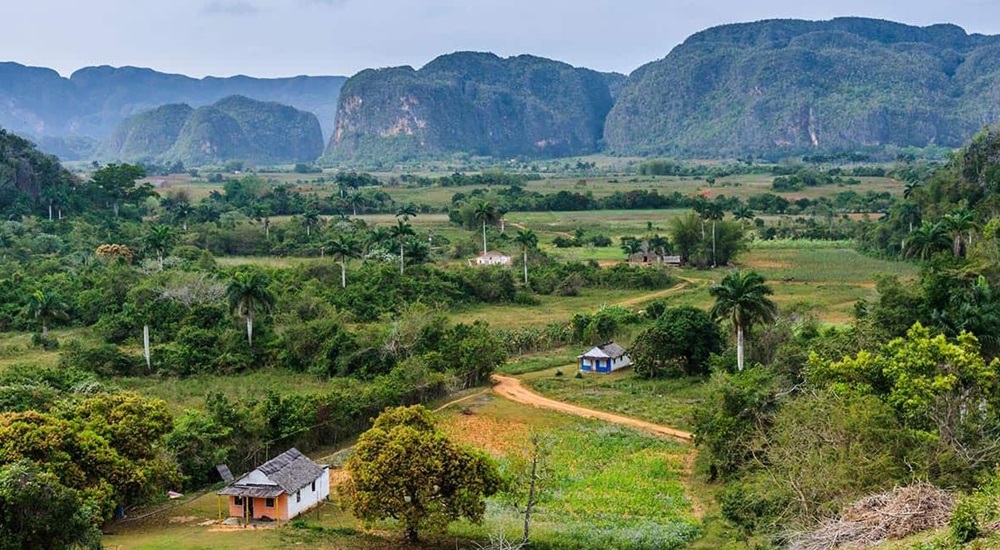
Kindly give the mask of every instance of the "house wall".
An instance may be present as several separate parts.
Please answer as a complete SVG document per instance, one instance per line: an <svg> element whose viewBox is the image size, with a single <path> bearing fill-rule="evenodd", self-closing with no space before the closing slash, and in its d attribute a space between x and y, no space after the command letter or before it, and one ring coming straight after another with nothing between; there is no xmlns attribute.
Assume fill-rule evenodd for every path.
<svg viewBox="0 0 1000 550"><path fill-rule="evenodd" d="M329 473L328 468L324 468L323 473L319 476L315 482L315 492L312 487L309 483L298 492L298 498L295 493L287 495L287 519L293 518L318 504L329 496Z"/></svg>
<svg viewBox="0 0 1000 550"><path fill-rule="evenodd" d="M612 363L612 371L621 369L631 365L631 361L627 354L615 359Z"/></svg>
<svg viewBox="0 0 1000 550"><path fill-rule="evenodd" d="M284 494L274 499L275 502L273 507L266 507L267 500L264 498L253 498L253 517L250 519L261 519L263 518L287 520L287 512L282 504L286 496ZM243 518L244 516L244 508L243 504L236 505L236 497L230 496L228 501L229 505L229 516Z"/></svg>
<svg viewBox="0 0 1000 550"><path fill-rule="evenodd" d="M580 370L589 371L593 370L593 364L591 359L587 358L580 358Z"/></svg>

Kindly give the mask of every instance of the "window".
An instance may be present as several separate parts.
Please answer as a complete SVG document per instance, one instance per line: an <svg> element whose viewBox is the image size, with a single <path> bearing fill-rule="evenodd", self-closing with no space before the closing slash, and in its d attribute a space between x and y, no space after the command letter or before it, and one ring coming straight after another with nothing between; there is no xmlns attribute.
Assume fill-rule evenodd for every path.
<svg viewBox="0 0 1000 550"><path fill-rule="evenodd" d="M296 496L296 503L301 502L301 491L297 491Z"/></svg>
<svg viewBox="0 0 1000 550"><path fill-rule="evenodd" d="M238 506L242 506L243 504L243 498L238 496L234 497L234 505Z"/></svg>
<svg viewBox="0 0 1000 550"><path fill-rule="evenodd" d="M311 485L311 489L313 493L314 492L316 491L316 484L315 480L314 480Z"/></svg>
<svg viewBox="0 0 1000 550"><path fill-rule="evenodd" d="M266 498L265 501L265 507L270 508L274 508L275 503L275 499L273 498Z"/></svg>

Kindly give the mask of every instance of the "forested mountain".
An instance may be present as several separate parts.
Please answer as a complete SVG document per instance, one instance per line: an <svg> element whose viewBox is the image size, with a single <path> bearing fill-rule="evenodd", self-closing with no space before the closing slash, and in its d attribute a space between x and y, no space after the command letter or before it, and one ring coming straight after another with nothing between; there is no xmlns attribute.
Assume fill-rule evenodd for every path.
<svg viewBox="0 0 1000 550"><path fill-rule="evenodd" d="M117 128L99 156L105 160L171 162L180 161L189 166L223 163L228 160L241 160L259 164L290 162L313 162L323 151L323 139L319 122L314 114L273 102L261 102L241 96L231 96L213 104L195 109L185 104L167 105L126 118Z"/></svg>
<svg viewBox="0 0 1000 550"><path fill-rule="evenodd" d="M63 208L71 198L70 190L77 184L76 178L63 168L56 158L38 151L31 142L0 128L0 211L7 217L12 218L37 212L40 206L47 204Z"/></svg>
<svg viewBox="0 0 1000 550"><path fill-rule="evenodd" d="M623 78L619 75L608 75L550 60L526 55L504 59L489 53L461 52L439 57L417 71L408 66L364 71L348 80L341 93L334 133L327 147L326 156L331 159L384 158L398 159L445 155L457 152L496 157L525 156L561 156L592 153L598 151L605 118L613 103L611 89Z"/></svg>
<svg viewBox="0 0 1000 550"><path fill-rule="evenodd" d="M1000 120L1000 37L969 35L954 25L937 25L921 28L873 19L843 18L826 21L775 20L720 26L695 34L661 60L645 65L632 73L606 124L605 141L610 152L717 156L855 150L889 146L959 146L983 126Z"/></svg>
<svg viewBox="0 0 1000 550"><path fill-rule="evenodd" d="M302 76L290 78L263 79L239 76L225 78L209 77L198 79L141 68L129 67L116 68L105 66L80 69L65 79L51 69L24 66L16 63L0 63L0 125L14 132L34 137L42 144L50 143L64 147L59 153L70 154L76 149L66 147L66 141L50 140L67 136L106 139L123 119L130 115L169 104L185 103L195 107L207 105L231 95L241 95L262 101L273 101L289 105L315 114L328 135L332 128L339 90L346 78L335 76Z"/></svg>

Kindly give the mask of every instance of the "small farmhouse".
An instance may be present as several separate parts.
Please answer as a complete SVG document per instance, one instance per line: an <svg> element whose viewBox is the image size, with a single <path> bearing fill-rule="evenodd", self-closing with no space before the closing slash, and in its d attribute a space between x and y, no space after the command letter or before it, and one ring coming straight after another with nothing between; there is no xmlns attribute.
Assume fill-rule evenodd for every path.
<svg viewBox="0 0 1000 550"><path fill-rule="evenodd" d="M498 252L492 251L480 253L474 260L468 261L472 266L474 261L476 266L506 266L511 264L512 258L511 256Z"/></svg>
<svg viewBox="0 0 1000 550"><path fill-rule="evenodd" d="M217 494L229 498L229 516L241 518L246 522L253 520L290 520L329 497L329 467L317 464L293 447L231 483Z"/></svg>
<svg viewBox="0 0 1000 550"><path fill-rule="evenodd" d="M623 347L613 342L609 342L595 347L578 357L581 371L589 372L610 373L614 371L631 365L631 361Z"/></svg>

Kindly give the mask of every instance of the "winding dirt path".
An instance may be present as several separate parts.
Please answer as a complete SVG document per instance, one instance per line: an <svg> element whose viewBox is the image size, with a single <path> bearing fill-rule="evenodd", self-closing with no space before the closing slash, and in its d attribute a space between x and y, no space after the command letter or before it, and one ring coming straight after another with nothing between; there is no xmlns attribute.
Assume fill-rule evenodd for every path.
<svg viewBox="0 0 1000 550"><path fill-rule="evenodd" d="M586 408L547 398L532 391L525 387L520 379L503 375L495 374L491 377L494 382L493 391L499 395L512 401L541 408L553 410L582 417L596 419L638 429L685 442L691 442L693 438L692 433L616 414Z"/></svg>

